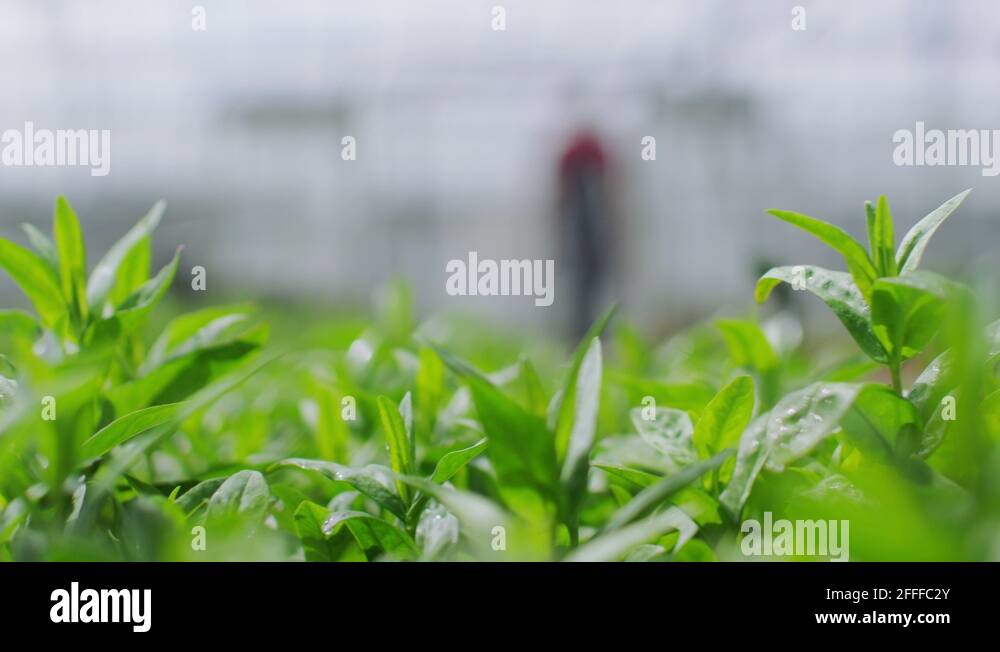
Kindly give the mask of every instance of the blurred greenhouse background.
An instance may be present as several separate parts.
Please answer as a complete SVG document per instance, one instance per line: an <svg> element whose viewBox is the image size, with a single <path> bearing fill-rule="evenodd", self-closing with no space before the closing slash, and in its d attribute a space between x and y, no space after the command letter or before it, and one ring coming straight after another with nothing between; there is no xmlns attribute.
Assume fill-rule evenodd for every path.
<svg viewBox="0 0 1000 652"><path fill-rule="evenodd" d="M1000 177L983 177L978 167L900 168L892 164L892 133L920 121L941 129L1000 129L995 108L1000 96L1000 18L995 1L932 2L655 0L620 3L547 0L212 2L0 2L0 129L22 127L112 129L112 162L109 176L93 178L85 168L0 168L0 235L20 239L20 222L49 223L54 195L64 193L78 210L93 251L101 251L160 196L170 203L157 243L161 257L183 242L185 267L205 265L211 287L238 297L307 298L324 302L360 301L393 276L407 277L423 310L468 311L530 328L554 328L569 292L557 278L555 311L515 298L492 301L451 298L444 292L446 262L474 250L493 259L556 257L557 160L574 131L585 125L595 130L610 154L618 247L615 295L643 325L671 324L746 305L760 265L810 259L839 268L839 262L808 238L773 224L762 210L774 206L810 213L861 233L864 200L887 194L902 229L965 187L977 188L960 215L937 239L929 265L964 270L1000 241ZM657 140L657 161L641 160L641 140L648 135ZM341 138L357 140L357 161L341 161ZM506 31L491 30L492 7L506 9ZM806 31L791 29L795 5L806 8ZM207 30L192 30L192 9L204 6ZM5 305L18 294L6 277L0 283Z"/></svg>

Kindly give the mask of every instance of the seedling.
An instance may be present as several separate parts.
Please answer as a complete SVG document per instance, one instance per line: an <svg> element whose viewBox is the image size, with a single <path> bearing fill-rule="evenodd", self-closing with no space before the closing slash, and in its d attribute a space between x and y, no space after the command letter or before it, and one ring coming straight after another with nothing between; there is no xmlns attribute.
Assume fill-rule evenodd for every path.
<svg viewBox="0 0 1000 652"><path fill-rule="evenodd" d="M725 319L678 334L657 348L609 310L567 356L560 348L436 320L421 325L404 285L390 287L371 320L285 306L267 313L286 355L260 355L270 331L250 305L222 305L180 314L163 301L179 266L179 252L153 276L151 236L165 209L159 203L89 269L81 224L65 199L57 199L52 237L29 225L24 231L35 250L0 239L0 263L34 305L34 314L12 310L0 314L0 559L303 560L554 560L707 561L779 554L797 558L820 539L786 540L787 524L837 523L836 559L987 559L996 552L985 525L997 519L995 476L1000 470L1000 322L979 326L975 294L957 281L918 268L929 238L967 195L966 190L918 222L896 245L886 199L866 206L867 248L833 225L794 212L771 213L817 236L844 256L847 272L802 265L772 268L757 282L756 299L762 302L781 281L816 295L832 308L859 351L831 366L827 343L780 345L753 319ZM781 523L774 546L745 540L745 523ZM903 382L902 363L936 354L907 389ZM202 294L215 293L225 279L213 278Z"/></svg>

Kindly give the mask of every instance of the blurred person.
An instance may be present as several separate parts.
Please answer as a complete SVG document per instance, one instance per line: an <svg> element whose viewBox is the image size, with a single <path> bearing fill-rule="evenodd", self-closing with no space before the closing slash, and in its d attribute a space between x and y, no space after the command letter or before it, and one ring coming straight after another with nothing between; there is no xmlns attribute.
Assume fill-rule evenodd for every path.
<svg viewBox="0 0 1000 652"><path fill-rule="evenodd" d="M560 266L570 277L572 286L570 316L570 329L575 337L583 335L602 307L599 302L612 270L613 254L613 237L609 196L609 157L605 148L594 131L587 126L576 131L561 154L558 161L559 193L557 224L557 239L561 244Z"/></svg>

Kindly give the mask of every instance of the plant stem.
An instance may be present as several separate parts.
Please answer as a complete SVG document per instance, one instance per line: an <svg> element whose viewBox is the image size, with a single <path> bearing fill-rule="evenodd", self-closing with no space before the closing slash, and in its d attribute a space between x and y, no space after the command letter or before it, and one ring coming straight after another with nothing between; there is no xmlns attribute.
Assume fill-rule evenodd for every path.
<svg viewBox="0 0 1000 652"><path fill-rule="evenodd" d="M901 363L899 359L895 358L890 361L890 368L893 388L898 394L902 395L903 392L902 387L901 375L900 371Z"/></svg>

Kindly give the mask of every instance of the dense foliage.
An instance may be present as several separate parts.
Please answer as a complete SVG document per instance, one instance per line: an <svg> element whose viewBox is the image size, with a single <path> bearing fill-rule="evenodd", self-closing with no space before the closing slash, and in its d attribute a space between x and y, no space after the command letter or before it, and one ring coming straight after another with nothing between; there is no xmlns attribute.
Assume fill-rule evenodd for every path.
<svg viewBox="0 0 1000 652"><path fill-rule="evenodd" d="M759 280L755 298L763 303L780 282L813 294L829 306L857 345L853 354L831 344L812 349L782 335L780 312L767 319L728 319L696 327L653 347L612 310L598 320L564 365L552 364L552 347L529 358L515 342L443 320L416 322L404 287L390 288L370 322L312 317L311 333L268 344L268 327L252 305L209 307L175 315L158 329L154 312L178 272L179 256L152 277L150 237L164 210L159 203L89 270L80 222L65 199L56 201L53 237L26 226L32 249L0 239L0 264L29 298L36 312L0 312L0 559L612 560L740 560L740 523L767 512L790 518L850 520L852 559L992 559L1000 552L1000 382L1000 321L987 326L973 292L956 281L918 268L929 238L966 196L963 192L918 222L896 247L890 210L884 198L867 207L868 248L834 225L784 210L771 214L818 237L844 257L846 273L804 264L773 268Z"/></svg>

